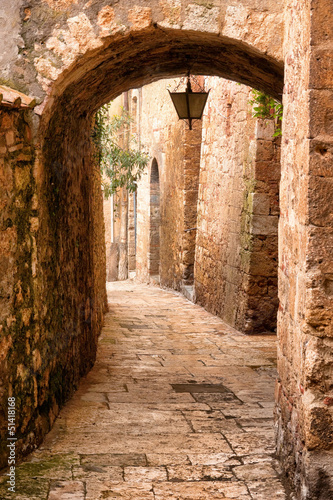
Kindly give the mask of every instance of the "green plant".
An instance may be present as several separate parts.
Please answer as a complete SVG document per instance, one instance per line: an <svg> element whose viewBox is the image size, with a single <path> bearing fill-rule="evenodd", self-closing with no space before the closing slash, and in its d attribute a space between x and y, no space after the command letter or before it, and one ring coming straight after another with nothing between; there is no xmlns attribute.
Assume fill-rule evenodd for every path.
<svg viewBox="0 0 333 500"><path fill-rule="evenodd" d="M264 119L277 119L277 124L273 137L282 136L281 124L283 113L283 105L273 98L269 96L263 92L256 90L252 90L253 99L248 102L253 106L253 117Z"/></svg>
<svg viewBox="0 0 333 500"><path fill-rule="evenodd" d="M106 198L115 193L120 188L124 187L130 192L136 192L137 184L147 166L149 160L149 156L147 152L142 151L138 145L134 136L130 136L129 129L132 120L128 112L122 108L121 114L110 117L110 104L106 104L99 109L96 114L92 135L93 141L95 145L95 158L101 170L104 193Z"/></svg>

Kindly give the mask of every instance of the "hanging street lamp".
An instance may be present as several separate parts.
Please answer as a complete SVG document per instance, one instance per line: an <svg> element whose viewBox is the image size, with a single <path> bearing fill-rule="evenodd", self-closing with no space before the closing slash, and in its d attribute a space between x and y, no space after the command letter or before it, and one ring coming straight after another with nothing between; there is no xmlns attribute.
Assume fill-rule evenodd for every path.
<svg viewBox="0 0 333 500"><path fill-rule="evenodd" d="M202 88L200 92L193 92L191 85L191 78L188 74L187 81L186 92L173 92L169 92L171 98L179 118L179 119L188 120L189 122L189 129L192 130L192 121L195 120L201 119L208 96L209 92L205 92ZM202 87L196 82L200 88Z"/></svg>

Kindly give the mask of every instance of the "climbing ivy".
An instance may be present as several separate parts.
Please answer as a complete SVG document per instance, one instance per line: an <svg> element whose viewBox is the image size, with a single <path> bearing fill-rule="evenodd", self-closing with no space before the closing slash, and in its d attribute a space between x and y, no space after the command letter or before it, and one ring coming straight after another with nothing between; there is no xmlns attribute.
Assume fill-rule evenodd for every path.
<svg viewBox="0 0 333 500"><path fill-rule="evenodd" d="M263 92L253 89L252 94L253 98L249 102L253 107L253 117L264 119L277 119L278 124L272 137L277 137L282 135L281 124L283 113L283 105L273 98L269 96Z"/></svg>
<svg viewBox="0 0 333 500"><path fill-rule="evenodd" d="M95 146L95 156L102 173L102 184L105 197L108 198L111 194L115 194L118 189L124 187L130 192L135 192L137 187L137 182L141 177L149 161L149 154L141 150L136 141L135 137L130 135L129 128L132 120L128 112L123 107L120 115L115 115L111 118L109 112L111 104L106 104L99 109L96 113L92 136Z"/></svg>

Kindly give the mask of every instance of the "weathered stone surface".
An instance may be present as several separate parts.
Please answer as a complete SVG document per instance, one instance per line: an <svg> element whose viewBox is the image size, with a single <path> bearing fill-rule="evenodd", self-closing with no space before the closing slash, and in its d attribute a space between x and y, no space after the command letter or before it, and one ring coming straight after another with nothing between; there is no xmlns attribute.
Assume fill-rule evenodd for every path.
<svg viewBox="0 0 333 500"><path fill-rule="evenodd" d="M203 140L201 160L195 267L195 292L197 301L209 310L219 315L230 324L248 333L275 329L277 308L277 238L271 235L277 235L279 207L279 142L273 139L274 122L254 120L249 113L250 89L228 82L218 81L212 78L207 80L207 88L211 87L211 95L203 118Z"/></svg>
<svg viewBox="0 0 333 500"><path fill-rule="evenodd" d="M139 182L137 198L137 237L136 276L140 281L159 280L163 286L167 286L180 290L183 284L192 284L195 248L195 233L197 213L198 182L200 163L201 129L200 123L194 123L193 130L189 132L188 125L178 119L171 101L168 97L167 88L177 85L176 80L166 80L145 87L141 90L134 90L129 94L130 112L134 120L133 131L139 134L138 139L150 153L151 159L147 172ZM158 174L158 183L151 182L154 169ZM138 113L137 109L145 109L145 114ZM121 96L117 101L121 102Z"/></svg>
<svg viewBox="0 0 333 500"><path fill-rule="evenodd" d="M277 234L278 230L278 217L274 216L254 215L252 218L251 233L257 235L272 235Z"/></svg>
<svg viewBox="0 0 333 500"><path fill-rule="evenodd" d="M75 395L64 407L44 443L28 460L17 467L17 500L102 500L106 498L136 500L177 498L187 500L220 499L251 500L251 494L263 499L269 491L273 500L283 499L284 490L279 480L271 454L273 447L273 378L267 369L275 370L272 360L277 342L274 336L258 336L252 341L206 311L174 293L128 282L118 282L107 285L110 291L110 314L106 316L95 366L83 381ZM221 409L212 410L214 403L198 405L193 397L180 405L173 400L175 396L218 396L224 394L237 394L237 398L220 403ZM12 498L6 493L5 477L0 477L0 496L6 500ZM251 428L248 422L265 418L267 425L261 427L255 422ZM209 370L209 358L215 362L214 373ZM147 316L156 318L147 330ZM141 329L131 329L132 318ZM152 364L147 362L159 359L161 363ZM257 389L248 390L248 383ZM256 369L251 363L256 360Z"/></svg>
<svg viewBox="0 0 333 500"><path fill-rule="evenodd" d="M15 0L12 2L2 2L0 9L0 37L6 44L6 50L2 50L0 56L1 78L7 80L11 78L10 66L18 57L19 51L24 45L24 44L21 34L21 26L22 20L20 16L20 10L24 0Z"/></svg>
<svg viewBox="0 0 333 500"><path fill-rule="evenodd" d="M84 483L80 481L69 481L71 482L63 481L57 481L55 482L51 482L50 489L48 496L48 500L84 500L85 496L85 492Z"/></svg>
<svg viewBox="0 0 333 500"><path fill-rule="evenodd" d="M239 4L227 6L226 11L225 19L222 31L223 35L234 37L235 36L240 36L248 43L259 46L268 45L268 51L275 54L283 38L283 17L277 12L269 14L269 10L263 12L255 11L251 12L251 6ZM274 10L279 6L273 6L270 2L269 7ZM273 22L275 27L274 32L270 29ZM254 30L248 28L248 26L255 27Z"/></svg>
<svg viewBox="0 0 333 500"><path fill-rule="evenodd" d="M219 33L219 8L209 6L209 8L204 5L199 5L195 3L191 3L186 7L185 14L185 18L183 24L183 29L192 30L198 30L206 32L215 33Z"/></svg>
<svg viewBox="0 0 333 500"><path fill-rule="evenodd" d="M103 0L82 2L78 0L36 0L33 5L20 9L21 2L17 0L10 6L3 7L3 17L5 21L2 34L8 45L1 67L6 77L15 82L15 86L24 86L27 93L33 93L42 100L49 93L53 81L62 79L62 74L77 59L82 64L82 55L87 56L88 67L101 64L92 53L96 49L100 48L102 53L113 41L113 37L123 37L121 44L123 46L128 35L151 29L156 32L159 46L162 36L167 35L184 37L184 42L187 46L189 31L195 39L197 34L205 36L208 43L210 38L214 37L217 44L224 48L225 63L218 65L221 76L233 76L241 73L240 80L249 83L252 78L257 80L258 84L277 95L282 89L282 37L283 29L282 6L270 1L260 6L250 5L246 0L236 8L228 2L218 5L208 5L178 1L164 2L153 1L148 5L128 4L123 0L115 5L106 5ZM189 56L195 60L197 74L210 74L204 57L199 62L197 51L194 55L189 46ZM179 62L183 68L181 72L188 71L188 65L181 56ZM24 49L24 61L17 62L19 49ZM146 84L154 77L146 73ZM160 55L156 69L164 61ZM179 74L179 70L171 70L168 74ZM25 74L25 82L22 82L22 67ZM160 68L162 76L167 74L164 69ZM172 57L172 64L179 58ZM147 54L150 58L152 53L148 50ZM7 24L7 19L11 19L12 23ZM273 23L275 30L269 29ZM266 59L266 64L262 64L262 59ZM223 37L218 36L222 30ZM101 102L107 100L102 97Z"/></svg>
<svg viewBox="0 0 333 500"><path fill-rule="evenodd" d="M249 202L250 206L252 205L253 214L256 215L269 215L270 207L270 201L269 196L268 194L260 193L250 193L249 196Z"/></svg>
<svg viewBox="0 0 333 500"><path fill-rule="evenodd" d="M16 350L18 359L11 360L12 368L19 375L11 381L6 377L6 393L26 394L25 408L19 428L25 435L27 442L26 452L36 444L54 421L60 405L67 399L77 385L79 379L91 366L94 360L96 340L105 307L104 278L104 244L99 244L103 230L99 174L94 168L90 137L91 117L99 106L128 88L151 82L158 78L188 72L188 56L197 64L196 72L235 76L247 82L253 81L276 95L283 87L283 64L279 54L280 44L275 54L265 55L272 42L247 37L246 45L243 32L235 42L217 34L215 13L222 24L225 14L224 9L193 5L188 12L191 29L181 28L185 21L187 4L176 5L180 29L159 29L158 23L165 21L171 24L170 9L163 9L157 1L145 6L118 4L108 7L104 1L34 0L30 6L17 1L1 7L1 34L6 42L6 52L1 53L1 84L15 88L37 98L39 105L29 127L27 142L37 146L38 153L21 151L16 160L22 162L22 170L13 177L19 191L16 208L34 218L20 234L18 255L12 243L15 239L14 230L6 229L6 244L11 246L1 265L10 269L5 278L5 284L10 290L13 284L14 260L27 264L23 279L16 279L15 297L16 317L10 310L13 296L5 298L3 325L16 331L20 345ZM184 238L185 268L178 271L186 280L192 278L194 237ZM13 155L18 145L12 130L6 130L0 153ZM39 351L42 365L28 377L30 366L35 365L31 353ZM4 330L1 334L1 345L7 350L11 344ZM210 54L211 60L207 61L206 53L198 58L199 46ZM203 21L207 31L196 28L193 23ZM38 325L33 333L27 330L30 323ZM272 8L275 13L282 10L266 5L263 11ZM221 49L226 50L223 64L220 57ZM234 62L229 70L227 59ZM29 168L32 182L28 182ZM188 222L192 214L185 214Z"/></svg>
<svg viewBox="0 0 333 500"><path fill-rule="evenodd" d="M103 244L98 243L103 233L102 211L99 172L95 170L88 180L82 176L78 179L71 168L71 154L67 156L69 164L65 167L58 154L52 159L52 154L48 157L50 169L42 170L40 164L35 164L35 154L32 139L35 123L31 111L16 107L15 101L10 109L7 101L1 109L1 142L3 149L0 160L0 174L3 181L0 192L1 216L0 222L2 259L0 263L0 308L1 314L0 331L3 354L0 367L1 379L1 406L7 407L6 398L13 395L16 399L17 458L33 450L52 425L62 404L67 400L77 386L79 377L89 369L94 361L97 337L105 307L105 277ZM6 436L7 420L2 418L0 430L1 434L1 466L7 462ZM65 181L69 187L74 205L61 199L60 191ZM55 300L54 289L67 290L67 298L60 292L61 297ZM45 175L49 180L49 186L41 197L41 190L45 189ZM91 227L90 237L84 228L85 223ZM94 272L84 278L82 274L89 269ZM81 189L89 196L89 207ZM84 296L89 288L91 297ZM42 240L45 244L42 250L39 245ZM74 285L80 281L80 288ZM76 310L71 308L75 302Z"/></svg>
<svg viewBox="0 0 333 500"><path fill-rule="evenodd" d="M327 200L331 189L330 161L332 134L330 115L332 106L331 91L332 81L330 56L326 46L330 31L329 27L331 12L325 1L314 1L309 4L300 1L298 5L286 2L286 35L285 52L287 84L284 95L284 145L282 159L280 241L279 274L281 278L279 283L281 304L279 314L279 328L280 348L278 366L280 380L277 387L278 452L284 466L297 487L299 499L330 498L333 492L330 466L326 467L330 460L324 451L331 447L332 412L329 403L328 389L332 381L332 372L326 368L330 363L331 353L323 345L331 342L333 301L330 292L330 259L324 247L330 246L332 222ZM315 23L320 19L324 23L319 26Z"/></svg>

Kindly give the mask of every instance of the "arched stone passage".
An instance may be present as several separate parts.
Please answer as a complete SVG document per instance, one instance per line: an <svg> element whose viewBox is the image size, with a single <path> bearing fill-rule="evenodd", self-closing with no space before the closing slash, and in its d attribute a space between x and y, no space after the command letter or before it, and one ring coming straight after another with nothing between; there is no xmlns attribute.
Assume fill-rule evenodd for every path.
<svg viewBox="0 0 333 500"><path fill-rule="evenodd" d="M15 19L4 28L3 35L7 43L8 51L0 56L0 65L4 76L20 89L41 99L50 94L55 82L63 80L62 93L70 80L77 81L95 68L106 74L104 62L110 59L117 67L112 80L121 79L122 67L126 66L127 80L132 71L137 72L139 65L146 71L146 76L154 78L157 73L154 62L161 66L160 73L175 74L174 68L181 69L179 63L183 60L188 71L188 56L196 61L191 70L197 74L214 74L253 84L253 80L272 94L281 92L282 84L276 85L282 74L283 14L283 3L264 0L260 2L253 0L243 0L234 5L233 0L225 0L218 5L205 5L183 0L163 0L146 2L145 6L129 4L126 0L121 0L114 5L105 5L105 0L33 0L26 9L15 12ZM150 69L145 68L141 55L152 50ZM9 19L14 17L13 9L8 5L3 8ZM18 62L17 57L20 48L23 56ZM143 83L135 82L133 86L138 87ZM25 78L22 83L22 70ZM170 52L168 58L165 48Z"/></svg>
<svg viewBox="0 0 333 500"><path fill-rule="evenodd" d="M75 61L60 67L54 74L55 81L40 79L49 95L36 110L41 116L38 137L39 144L38 157L39 168L37 185L41 216L40 241L52 241L45 255L44 272L46 302L52 305L54 290L64 290L60 299L68 313L61 317L61 322L77 325L76 310L84 309L83 327L78 327L81 348L73 348L77 352L82 350L87 356L78 362L77 353L70 357L70 364L82 366L77 372L84 373L94 360L96 337L100 327L105 300L104 253L98 242L103 229L101 210L101 195L98 189L99 175L94 167L93 150L90 138L93 113L104 103L130 88L137 87L164 77L185 74L190 67L192 72L212 74L232 78L266 90L278 97L282 91L283 67L281 62L241 41L202 31L187 31L157 27L148 22L149 26L142 29L136 25L127 35L119 34L86 44L82 49L83 55L75 55ZM45 42L49 52L43 54L42 59L50 58L55 50L55 40ZM91 306L86 305L87 297L93 297ZM77 384L78 374L73 384Z"/></svg>
<svg viewBox="0 0 333 500"><path fill-rule="evenodd" d="M185 32L178 30L162 30L155 27L135 31L125 36L112 38L100 48L89 52L73 63L71 68L59 73L54 83L49 82L45 88L51 96L44 101L45 110L51 111L58 102L66 103L66 109L74 108L79 112L94 111L103 103L111 100L118 95L131 88L137 88L161 78L186 74L189 70L194 74L202 74L219 76L241 82L263 90L281 100L283 85L283 64L278 60L272 58L238 41L209 33L195 32Z"/></svg>
<svg viewBox="0 0 333 500"><path fill-rule="evenodd" d="M160 272L160 189L159 168L155 157L152 162L150 176L150 224L149 247L149 258L148 256L149 274L152 276L159 276Z"/></svg>
<svg viewBox="0 0 333 500"><path fill-rule="evenodd" d="M12 375L12 384L20 386L20 392L31 398L33 411L23 413L19 428L29 425L33 430L27 452L51 426L59 407L77 386L79 379L91 366L95 358L97 336L100 330L105 302L105 259L103 247L100 243L103 229L99 173L94 167L94 152L90 138L93 115L98 107L130 88L137 87L164 77L186 74L189 68L193 73L212 74L236 79L264 89L277 96L282 92L283 68L281 57L274 58L269 42L261 44L249 43L236 34L221 35L211 26L202 30L200 15L197 28L186 24L185 29L157 26L153 13L145 19L146 9L135 9L137 17L128 21L128 26L119 30L112 28L113 21L100 26L99 36L93 31L93 13L87 22L87 13L71 15L69 10L58 16L58 27L52 25L54 18L43 24L34 8L22 34L27 45L33 42L33 49L26 57L24 65L37 73L25 82L25 89L38 97L41 103L35 110L40 117L40 123L35 119L32 135L38 144L35 171L35 206L33 214L38 215L39 225L36 241L36 258L34 278L32 329L42 333L30 335L37 339L29 349L36 354L30 359L25 350L22 354L29 369L36 373L35 387L19 375ZM40 38L36 40L36 27L40 27ZM47 343L37 336L46 334ZM43 4L44 18L49 9ZM21 363L13 358L13 366ZM14 68L10 76L16 79Z"/></svg>
<svg viewBox="0 0 333 500"><path fill-rule="evenodd" d="M100 330L105 302L105 254L101 239L103 233L102 204L99 173L94 166L94 151L90 136L94 112L102 104L130 88L139 86L164 77L185 74L190 67L193 73L207 73L237 79L267 90L277 96L282 92L283 64L258 48L243 41L205 31L185 30L155 27L150 20L147 25L135 25L121 33L96 40L89 26L84 31L80 16L79 21L67 22L68 34L64 30L55 41L53 31L35 43L44 47L39 57L34 59L34 67L38 70L37 80L47 94L36 92L44 100L35 110L40 117L39 124L35 114L30 136L37 144L34 171L35 175L34 214L38 216L39 223L35 255L32 327L46 334L48 341L31 334L37 341L28 349L36 354L30 359L22 353L31 370L37 372L35 388L20 376L12 375L13 383L21 384L20 392L31 395L34 411L22 416L19 426L29 425L33 430L30 439L32 447L51 426L59 407L77 386L79 379L94 363L97 337ZM75 25L78 30L75 36L80 38L79 51L70 54L64 45L59 46L60 39L67 40ZM35 80L33 86L28 80L26 88L37 89ZM58 381L55 386L48 381Z"/></svg>

